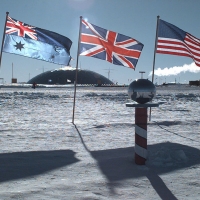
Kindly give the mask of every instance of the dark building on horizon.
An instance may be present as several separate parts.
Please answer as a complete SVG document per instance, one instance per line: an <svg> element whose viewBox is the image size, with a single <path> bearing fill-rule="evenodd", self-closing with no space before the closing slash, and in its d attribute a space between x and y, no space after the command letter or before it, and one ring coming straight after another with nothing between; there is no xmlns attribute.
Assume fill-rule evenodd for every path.
<svg viewBox="0 0 200 200"><path fill-rule="evenodd" d="M44 72L34 77L27 82L29 84L34 84L32 83L41 84L52 84L52 85L56 84L63 85L70 84L74 84L75 79L76 69L69 67L64 67L66 68L62 68ZM106 85L112 84L114 83L107 78L95 72L88 70L84 70L78 69L77 78L77 84L85 84Z"/></svg>
<svg viewBox="0 0 200 200"><path fill-rule="evenodd" d="M200 80L195 80L197 81L189 81L189 85L192 86L192 85L196 86L200 86Z"/></svg>

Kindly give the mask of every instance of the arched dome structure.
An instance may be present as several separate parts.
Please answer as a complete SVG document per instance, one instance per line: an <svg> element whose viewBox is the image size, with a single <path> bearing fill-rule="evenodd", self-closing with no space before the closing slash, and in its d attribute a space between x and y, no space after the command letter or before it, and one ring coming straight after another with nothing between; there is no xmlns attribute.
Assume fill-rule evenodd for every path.
<svg viewBox="0 0 200 200"><path fill-rule="evenodd" d="M31 79L26 83L31 84L35 83L34 82L37 84L58 84L63 85L70 84L74 84L75 79L76 69L71 67L66 67L62 68L49 71L47 71L36 76ZM105 77L95 72L88 70L84 70L78 69L77 78L77 84L95 84L99 85L106 84L112 84L114 83Z"/></svg>

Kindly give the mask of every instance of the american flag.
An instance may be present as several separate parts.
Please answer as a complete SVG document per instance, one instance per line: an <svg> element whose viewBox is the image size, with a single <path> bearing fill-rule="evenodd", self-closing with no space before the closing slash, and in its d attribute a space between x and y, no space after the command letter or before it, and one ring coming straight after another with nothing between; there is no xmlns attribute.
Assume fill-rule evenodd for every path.
<svg viewBox="0 0 200 200"><path fill-rule="evenodd" d="M135 69L136 65L141 53L143 46L143 44L132 38L118 33L101 28L95 25L89 23L84 20L82 20L81 30L80 47L80 52L79 50L80 55L90 56L95 58L102 59L117 65L122 65L131 68Z"/></svg>
<svg viewBox="0 0 200 200"><path fill-rule="evenodd" d="M156 53L157 52L158 53L176 55L189 57L193 59L196 65L200 67L200 39L197 38L190 34L171 24L160 19L159 19L157 47Z"/></svg>

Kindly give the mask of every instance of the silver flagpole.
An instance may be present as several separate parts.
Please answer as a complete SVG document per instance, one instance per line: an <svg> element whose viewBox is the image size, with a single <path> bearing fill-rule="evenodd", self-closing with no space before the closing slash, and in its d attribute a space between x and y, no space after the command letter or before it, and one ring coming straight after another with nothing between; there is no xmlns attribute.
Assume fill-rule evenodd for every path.
<svg viewBox="0 0 200 200"><path fill-rule="evenodd" d="M6 12L6 18L4 27L4 31L3 36L1 49L0 56L0 69L1 67L2 53L4 41L5 37L6 25L7 19L9 12Z"/></svg>
<svg viewBox="0 0 200 200"><path fill-rule="evenodd" d="M155 43L154 54L153 63L152 78L152 84L154 81L154 75L155 61L157 47L158 33L159 20L160 16L157 16L157 23L156 32ZM151 121L151 106L150 108L149 117L149 121Z"/></svg>
<svg viewBox="0 0 200 200"><path fill-rule="evenodd" d="M72 122L74 125L74 120L75 110L75 106L76 92L77 77L78 71L78 64L79 56L80 48L79 50L80 46L80 41L81 31L82 17L83 16L80 16L80 20L79 35L78 46L77 55L76 70L75 80L74 87L74 96L73 107L73 111Z"/></svg>

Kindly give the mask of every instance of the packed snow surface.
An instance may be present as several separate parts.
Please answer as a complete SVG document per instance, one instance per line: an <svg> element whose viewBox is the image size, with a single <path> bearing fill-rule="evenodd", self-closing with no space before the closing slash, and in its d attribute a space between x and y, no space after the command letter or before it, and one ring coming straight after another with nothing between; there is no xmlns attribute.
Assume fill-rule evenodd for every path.
<svg viewBox="0 0 200 200"><path fill-rule="evenodd" d="M0 88L0 105L1 109L0 126L0 200L20 199L29 200L41 199L94 200L120 199L125 200L132 199L151 200L161 199L172 200L177 199L184 200L188 199L195 200L200 200L200 120L199 116L200 110L200 88L178 85L158 87L153 102L159 103L159 107L151 109L151 121L148 121L148 148L148 158L145 165L136 165L134 161L135 131L135 108L126 107L126 103L130 103L127 87L78 87L76 93L74 124L72 122L74 95L74 88L35 88Z"/></svg>

